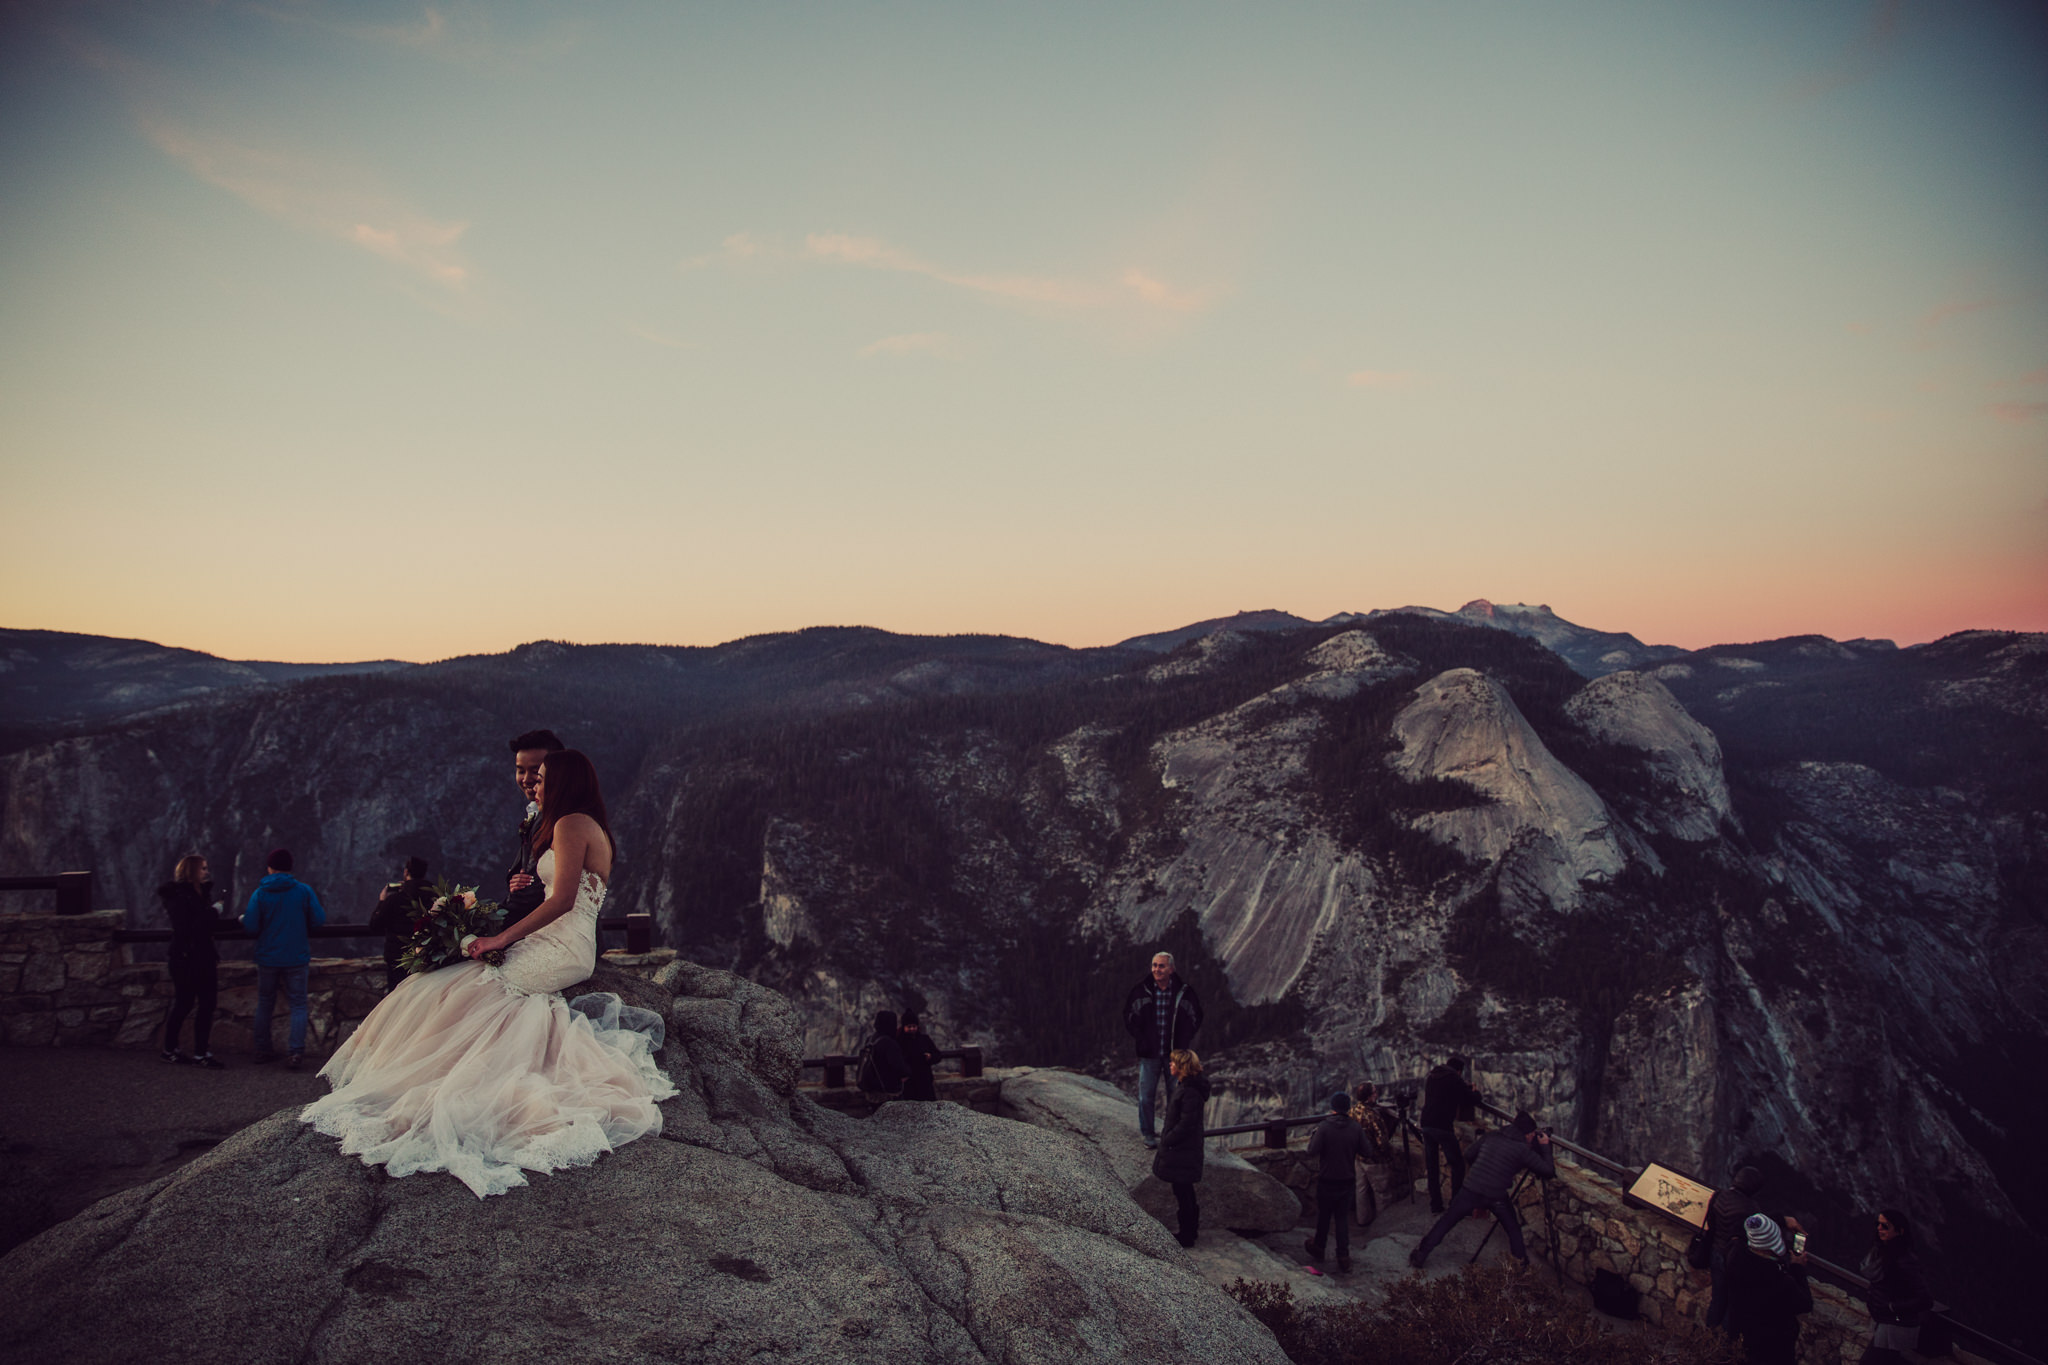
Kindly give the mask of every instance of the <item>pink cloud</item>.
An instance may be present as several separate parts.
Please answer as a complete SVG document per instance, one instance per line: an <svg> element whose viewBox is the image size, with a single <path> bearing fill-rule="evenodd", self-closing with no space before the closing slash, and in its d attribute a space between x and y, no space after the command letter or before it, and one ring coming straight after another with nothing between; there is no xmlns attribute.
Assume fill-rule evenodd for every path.
<svg viewBox="0 0 2048 1365"><path fill-rule="evenodd" d="M344 240L449 288L461 288L472 274L457 248L468 224L429 218L378 189L363 172L296 152L231 137L196 133L161 120L145 119L142 128L153 144L202 180L232 194L259 211L307 231Z"/></svg>
<svg viewBox="0 0 2048 1365"><path fill-rule="evenodd" d="M2000 402L1990 405L1989 411L2002 420L2017 423L2023 423L2048 416L2048 402Z"/></svg>
<svg viewBox="0 0 2048 1365"><path fill-rule="evenodd" d="M919 276L962 289L1020 303L1081 310L1106 308L1135 297L1140 303L1166 311L1192 313L1207 307L1205 296L1179 290L1131 267L1120 277L1121 290L1090 281L1048 276L972 273L940 265L875 238L816 232L805 237L804 254L808 259Z"/></svg>
<svg viewBox="0 0 2048 1365"><path fill-rule="evenodd" d="M2048 384L2048 365L2021 376L2020 383L2028 385L2037 385Z"/></svg>

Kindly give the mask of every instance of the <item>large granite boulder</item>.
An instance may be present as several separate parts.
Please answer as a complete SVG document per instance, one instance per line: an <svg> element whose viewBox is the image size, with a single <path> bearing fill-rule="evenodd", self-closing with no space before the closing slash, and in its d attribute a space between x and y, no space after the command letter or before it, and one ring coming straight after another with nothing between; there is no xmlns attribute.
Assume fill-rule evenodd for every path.
<svg viewBox="0 0 2048 1365"><path fill-rule="evenodd" d="M1037 1127L1073 1137L1091 1148L1140 1207L1165 1224L1176 1225L1176 1204L1170 1188L1150 1173L1154 1152L1144 1147L1138 1135L1136 1102L1121 1090L1099 1079L1064 1070L1017 1068L1003 1074L1002 1112ZM1301 1203L1283 1183L1211 1142L1197 1191L1203 1226L1258 1234L1292 1229L1300 1219Z"/></svg>
<svg viewBox="0 0 2048 1365"><path fill-rule="evenodd" d="M948 1105L892 1104L864 1122L822 1108L796 1094L797 1018L779 995L729 974L677 963L653 984L596 980L670 1020L662 1058L682 1092L666 1104L666 1131L579 1168L482 1201L442 1174L394 1179L349 1157L286 1111L248 1128L172 1176L109 1198L0 1257L0 1362L304 1362L616 1362L1022 1362L1286 1360L1268 1332L1199 1275L1092 1148L1061 1134Z"/></svg>

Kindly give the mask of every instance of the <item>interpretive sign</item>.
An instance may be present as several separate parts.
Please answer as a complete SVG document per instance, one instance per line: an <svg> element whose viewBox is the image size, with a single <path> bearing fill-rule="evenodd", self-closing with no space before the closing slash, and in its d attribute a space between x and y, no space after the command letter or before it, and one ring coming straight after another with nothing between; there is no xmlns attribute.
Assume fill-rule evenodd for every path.
<svg viewBox="0 0 2048 1365"><path fill-rule="evenodd" d="M1691 1178L1653 1163L1647 1166L1627 1192L1630 1198L1663 1210L1675 1217L1696 1227L1704 1227L1708 1204L1713 1192L1709 1187Z"/></svg>

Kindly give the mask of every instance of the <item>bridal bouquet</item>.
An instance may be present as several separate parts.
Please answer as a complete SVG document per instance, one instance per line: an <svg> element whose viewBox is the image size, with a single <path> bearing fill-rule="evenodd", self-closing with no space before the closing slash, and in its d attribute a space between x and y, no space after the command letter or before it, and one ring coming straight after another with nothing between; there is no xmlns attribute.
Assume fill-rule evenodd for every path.
<svg viewBox="0 0 2048 1365"><path fill-rule="evenodd" d="M472 940L495 933L501 927L506 912L496 903L479 898L476 887L453 886L444 880L438 880L433 888L435 898L427 911L415 919L398 959L398 966L410 974L420 974L462 961L466 945ZM481 960L494 966L504 962L504 949L482 953Z"/></svg>

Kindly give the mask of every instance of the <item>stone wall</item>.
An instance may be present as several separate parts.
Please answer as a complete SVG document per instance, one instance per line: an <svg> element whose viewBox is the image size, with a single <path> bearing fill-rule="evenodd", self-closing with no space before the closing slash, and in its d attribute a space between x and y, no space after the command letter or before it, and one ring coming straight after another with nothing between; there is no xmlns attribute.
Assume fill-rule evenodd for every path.
<svg viewBox="0 0 2048 1365"><path fill-rule="evenodd" d="M149 1048L162 1046L162 1031L174 994L164 962L133 962L128 944L116 944L110 936L127 923L124 910L106 910L84 915L0 915L0 1043L19 1046L86 1045ZM384 962L378 958L313 958L309 979L308 1051L324 1054L345 1039L382 996L385 980ZM250 1051L256 992L256 966L247 960L218 963L218 995L210 1048L222 1054ZM671 948L645 954L605 953L607 962L650 975L675 956ZM284 1046L288 1007L279 999L273 1037L276 1047ZM181 1046L191 1048L189 1025L182 1031Z"/></svg>
<svg viewBox="0 0 2048 1365"><path fill-rule="evenodd" d="M1679 1315L1703 1323L1711 1293L1710 1273L1689 1267L1684 1256L1693 1232L1656 1212L1624 1205L1622 1190L1610 1180L1573 1164L1568 1154L1558 1152L1558 1178L1550 1182L1527 1181L1520 1194L1519 1203L1532 1256L1548 1260L1553 1229L1558 1267L1565 1278L1590 1288L1597 1270L1608 1270L1622 1277L1639 1292L1642 1316L1659 1325ZM1800 1320L1799 1365L1855 1365L1870 1343L1873 1327L1860 1301L1814 1277L1810 1282L1816 1307ZM1978 1363L1978 1358L1958 1349L1954 1360Z"/></svg>

